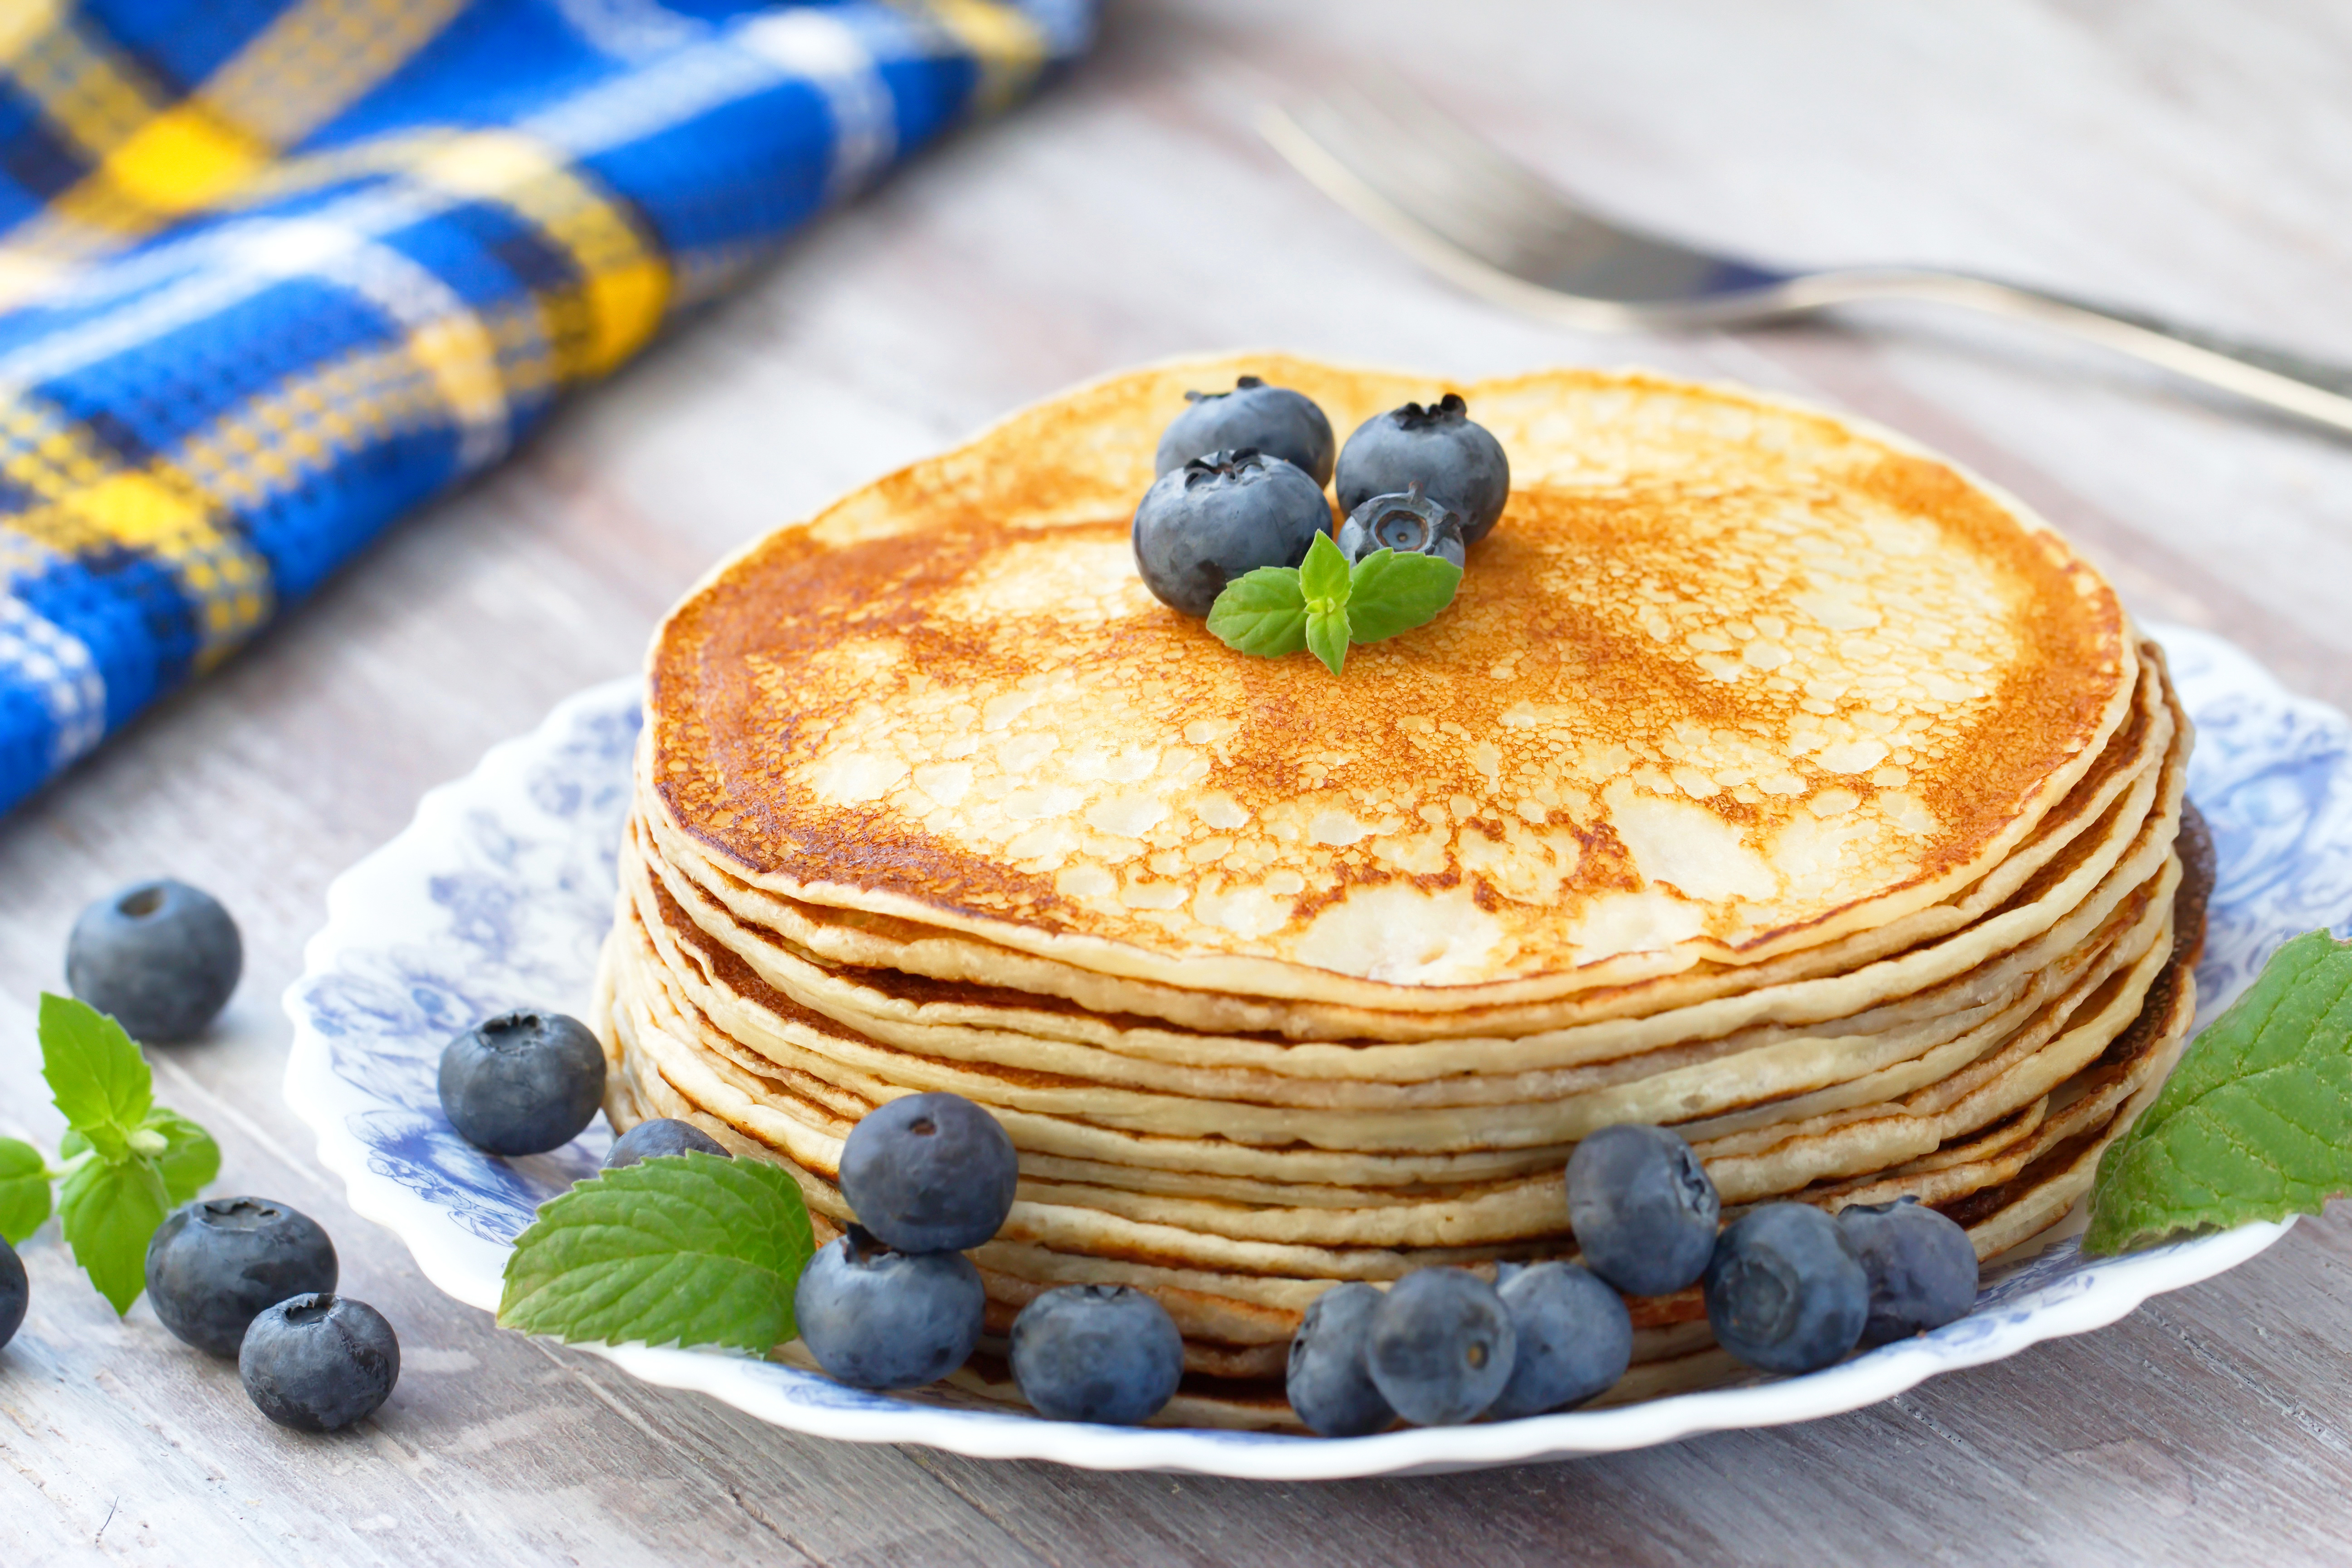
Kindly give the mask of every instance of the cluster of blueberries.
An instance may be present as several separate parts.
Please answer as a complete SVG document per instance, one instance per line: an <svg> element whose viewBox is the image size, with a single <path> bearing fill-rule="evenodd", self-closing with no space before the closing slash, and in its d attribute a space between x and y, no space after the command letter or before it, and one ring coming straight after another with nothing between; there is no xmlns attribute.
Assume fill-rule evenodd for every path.
<svg viewBox="0 0 2352 1568"><path fill-rule="evenodd" d="M895 1099L861 1118L844 1143L837 1184L857 1220L809 1260L796 1287L794 1307L801 1340L825 1373L849 1385L877 1390L917 1387L943 1378L967 1363L983 1331L986 1300L979 1272L964 1253L991 1240L1011 1211L1019 1173L1013 1142L987 1111L956 1094L927 1093ZM1034 1407L1052 1417L1126 1425L1146 1421L1171 1398L1183 1368L1181 1335L1164 1309L1150 1296L1125 1287L1079 1286L1046 1290L1026 1305L1012 1324L1010 1359L1015 1379ZM587 1127L603 1098L606 1066L594 1037L576 1019L522 1010L497 1016L452 1040L442 1058L438 1088L445 1112L460 1134L487 1152L506 1155L542 1152L565 1143ZM727 1158L730 1152L688 1122L657 1118L638 1123L614 1143L605 1169L693 1150Z"/></svg>
<svg viewBox="0 0 2352 1568"><path fill-rule="evenodd" d="M177 1338L213 1355L236 1359L243 1385L255 1405L275 1423L307 1431L329 1431L365 1417L383 1403L398 1378L399 1352L393 1328L375 1308L335 1294L339 1263L329 1236L314 1220L275 1200L247 1196L194 1200L171 1214L150 1239L144 1260L145 1290L158 1317ZM204 1031L226 1003L241 974L243 945L236 922L216 899L186 884L164 879L132 885L92 904L79 917L68 940L66 975L75 996L117 1019L135 1040L169 1044ZM22 1261L0 1240L0 1345L21 1325L30 1292Z"/></svg>
<svg viewBox="0 0 2352 1568"><path fill-rule="evenodd" d="M1155 456L1156 479L1133 515L1131 540L1141 577L1157 598L1186 615L1206 616L1229 581L1264 566L1299 566L1317 534L1328 531L1332 515L1323 488L1335 478L1334 433L1323 410L1302 394L1244 374L1229 394L1188 393L1189 406L1164 430ZM1465 399L1451 392L1427 407L1412 402L1363 422L1337 454L1335 491L1347 518L1334 541L1351 563L1381 549L1440 556L1461 567L1466 548L1492 530L1508 497L1507 458L1493 435L1468 418Z"/></svg>
<svg viewBox="0 0 2352 1568"><path fill-rule="evenodd" d="M332 1244L319 1224L288 1205L263 1197L197 1199L169 1215L149 1244L145 1262L146 1290L157 1316L176 1337L210 1354L236 1358L243 1385L253 1403L275 1423L310 1432L334 1430L367 1416L385 1402L398 1379L400 1360L396 1337L387 1319L369 1304L335 1294L340 1266Z"/></svg>
<svg viewBox="0 0 2352 1568"><path fill-rule="evenodd" d="M1569 1217L1583 1264L1500 1265L1494 1285L1461 1268L1414 1270L1384 1292L1366 1284L1341 1284L1317 1299L1293 1342L1287 1369L1287 1397L1302 1422L1327 1436L1380 1432L1399 1417L1422 1426L1518 1416L1573 1406L1612 1386L1629 1366L1633 1330L1622 1296L1658 1297L1700 1283L1716 1341L1739 1361L1766 1371L1796 1374L1832 1364L1860 1344L1879 1344L1933 1329L1967 1313L1976 1296L1979 1270L1972 1244L1958 1223L1915 1200L1846 1207L1834 1215L1799 1201L1759 1205L1719 1230L1720 1197L1687 1142L1669 1129L1621 1124L1580 1142L1566 1169Z"/></svg>
<svg viewBox="0 0 2352 1568"><path fill-rule="evenodd" d="M803 1342L826 1373L850 1385L877 1389L910 1387L938 1380L965 1364L984 1329L985 1294L978 1270L962 1253L992 1238L1012 1209L1018 1175L1014 1145L992 1116L953 1093L926 1093L892 1100L862 1117L845 1141L839 1168L839 1189L858 1219L814 1258L796 1288L795 1312ZM1182 1372L1181 1335L1165 1309L1150 1296L1125 1286L1070 1285L1045 1290L1024 1306L1011 1327L1009 1359L1014 1378L1030 1405L1048 1417L1120 1425L1140 1424L1160 1411L1174 1394Z"/></svg>

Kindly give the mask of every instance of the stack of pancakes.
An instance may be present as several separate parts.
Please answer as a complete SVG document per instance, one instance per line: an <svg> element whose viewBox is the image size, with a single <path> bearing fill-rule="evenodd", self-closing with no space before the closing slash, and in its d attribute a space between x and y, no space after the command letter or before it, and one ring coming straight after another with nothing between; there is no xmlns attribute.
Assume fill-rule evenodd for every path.
<svg viewBox="0 0 2352 1568"><path fill-rule="evenodd" d="M1914 1194L1958 1219L1990 1258L2050 1227L2085 1188L2099 1152L2154 1094L2185 1038L2207 873L2180 836L2189 731L2162 667L2095 571L2017 503L1887 435L1743 391L1569 371L1462 386L1257 355L1127 374L1044 404L754 544L695 589L657 636L619 902L593 1014L611 1059L611 1120L676 1116L799 1175L823 1237L851 1217L834 1183L843 1138L872 1106L906 1092L953 1090L994 1111L1021 1152L1021 1196L998 1239L977 1251L996 1334L1039 1291L1067 1282L1127 1282L1157 1296L1185 1334L1189 1379L1165 1421L1280 1424L1286 1343L1306 1306L1334 1281L1572 1253L1561 1171L1577 1139L1619 1121L1674 1125L1703 1157L1727 1209L1788 1196L1832 1207ZM1151 598L1133 570L1127 522L1181 394L1250 372L1308 394L1343 432L1376 411L1458 389L1510 454L1515 490L1448 610L1426 627L1352 651L1339 679L1310 657L1245 657ZM1724 1375L1695 1290L1635 1302L1636 1363L1618 1399ZM964 1384L1018 1397L984 1356Z"/></svg>

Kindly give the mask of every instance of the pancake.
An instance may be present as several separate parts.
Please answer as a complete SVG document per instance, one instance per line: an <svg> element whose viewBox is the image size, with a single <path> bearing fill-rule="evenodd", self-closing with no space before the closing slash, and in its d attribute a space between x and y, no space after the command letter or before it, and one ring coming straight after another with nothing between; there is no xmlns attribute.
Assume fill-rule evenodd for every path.
<svg viewBox="0 0 2352 1568"><path fill-rule="evenodd" d="M1675 1036L1759 1019L1799 1021L1840 1016L1867 1000L1917 985L1924 967L1955 973L1995 942L2029 934L2069 908L2081 889L2105 872L2159 787L2179 787L2163 771L2180 721L2166 703L2153 648L2143 648L2140 710L2094 771L2045 832L1958 897L1874 931L1777 960L1583 994L1573 1000L1431 1016L1319 1006L1304 1021L1295 1005L1258 1004L1109 979L1035 960L1018 964L1023 986L977 983L973 976L1005 967L1006 952L927 935L860 930L849 942L829 941L843 931L804 917L808 908L760 891L701 858L649 809L634 829L651 861L690 879L736 920L768 940L768 948L737 945L736 952L803 1004L839 1016L990 1023L989 1008L1012 1008L1003 1027L1192 1061L1209 1049L1287 1071L1364 1077L1368 1061L1423 1062L1430 1074L1461 1070L1462 1051L1367 1050L1367 1040L1507 1039L1513 1059L1525 1062L1553 1036L1586 1024L1690 1008L1702 1000L1736 997L1698 1023L1689 1011L1676 1011ZM1865 968L1871 960L1964 927L2032 884L2035 914L2012 912L2000 923L1906 967ZM1130 1026L1155 1016L1192 1026L1179 1035ZM1346 1043L1336 1052L1298 1048L1292 1041L1329 1038ZM1280 1037L1273 1043L1221 1034L1225 1028ZM691 907L701 905L673 878L670 890ZM1788 990L1797 980L1832 977L1836 983ZM796 984L790 958L803 961Z"/></svg>
<svg viewBox="0 0 2352 1568"><path fill-rule="evenodd" d="M845 1025L866 1043L848 1047L851 1057L888 1057L890 1047L976 1064L971 1069L946 1068L927 1087L969 1089L945 1080L985 1064L1257 1103L1369 1107L1529 1101L1661 1070L1660 1046L1679 1046L1679 1062L1692 1066L1737 1056L1754 1066L1769 1047L1790 1063L1788 1071L1869 1068L1866 1048L1894 1060L1906 1034L1924 1048L2011 998L2058 953L2071 947L2163 858L2179 782L2179 768L2167 769L2163 815L2145 821L2119 867L2112 850L2088 861L2087 870L2116 868L2039 940L1920 994L1846 1018L1827 1037L1811 1026L1760 1025L1706 1041L1692 1009L1648 1026L1615 1025L1517 1040L1465 1041L1441 1047L1315 1047L1158 1035L1164 1050L1129 1056L1123 1051L1031 1036L1006 1026L985 1030L911 1025L863 1014L810 983L810 968L728 922L722 912L677 876L663 877L656 890L638 856L625 856L624 870L648 925L666 948L691 949L697 969L727 968L733 993L759 994L769 1016L790 1015L793 1024L755 1026L764 1037L782 1029L845 1037L830 1026ZM1229 1046L1253 1053L1249 1068L1195 1064ZM1328 1058L1310 1078L1293 1079L1280 1056ZM1412 1055L1402 1084L1388 1079L1386 1058ZM1712 1069L1704 1075L1723 1093L1728 1074ZM1297 1135L1303 1123L1285 1120L1276 1131ZM1342 1081L1328 1073L1333 1064L1354 1074ZM1895 1039L1865 1047L1883 1029Z"/></svg>
<svg viewBox="0 0 2352 1568"><path fill-rule="evenodd" d="M1309 660L1238 657L1146 593L1129 562L1126 516L1150 477L1150 436L1194 386L1253 369L1313 395L1342 426L1429 390L1426 381L1257 356L1131 373L1036 406L961 448L874 484L729 562L665 623L650 664L646 768L665 815L744 883L808 904L916 921L1089 971L1196 990L1428 1013L1549 997L1720 963L1748 964L1869 930L1937 903L1997 866L2074 787L2127 715L2137 673L2125 614L2099 575L2020 506L1890 437L1745 393L1585 371L1551 373L1462 388L1516 461L1512 501L1447 614L1417 634L1356 650L1343 680Z"/></svg>
<svg viewBox="0 0 2352 1568"><path fill-rule="evenodd" d="M698 844L674 827L641 765L642 830L655 857L695 878L714 899L815 961L862 972L882 985L914 986L916 1004L985 992L1056 1012L1026 1025L1052 1034L1056 1018L1084 1031L1104 1016L1165 1019L1189 1030L1273 1034L1286 1040L1422 1040L1480 1034L1514 1038L1604 1018L1635 1016L1805 978L1844 973L1874 959L1958 929L2004 900L2056 858L2082 856L2075 844L2085 830L2111 821L2136 820L2141 804L2117 798L2126 785L2141 785L2171 741L2176 716L2167 711L2152 647L2144 647L2135 712L2072 794L2019 850L1957 897L1865 932L1749 965L1703 964L1662 979L1597 988L1545 1003L1465 1007L1447 1014L1411 1013L1195 992L1097 973L896 919L824 909L763 892L702 856ZM1287 1061L1313 1060L1314 1052L1281 1052Z"/></svg>
<svg viewBox="0 0 2352 1568"><path fill-rule="evenodd" d="M1286 1346L1309 1304L1336 1282L1576 1255L1560 1174L1579 1139L1622 1121L1672 1125L1687 1137L1730 1213L1774 1200L1836 1207L1910 1195L1945 1210L1991 1260L2058 1221L2174 1061L2189 1026L2211 856L2184 795L2193 735L2163 665L2094 571L2017 505L1893 437L1736 390L1568 371L1465 389L1510 453L1517 489L1453 608L1424 629L1351 653L1346 673L1231 652L1139 590L1123 536L1166 403L1246 369L1304 390L1350 423L1430 384L1262 356L1133 373L1051 401L757 543L695 589L657 637L614 912L593 1003L614 1127L669 1115L796 1176L821 1240L854 1217L836 1184L844 1142L864 1114L908 1093L956 1092L997 1119L1021 1163L1013 1212L974 1259L989 1302L983 1352L932 1397L1018 1401L1000 1356L1020 1308L1058 1285L1125 1284L1153 1295L1181 1334L1187 1381L1163 1422L1282 1426ZM1637 1353L1612 1402L1747 1375L1712 1345L1697 1288L1630 1301Z"/></svg>

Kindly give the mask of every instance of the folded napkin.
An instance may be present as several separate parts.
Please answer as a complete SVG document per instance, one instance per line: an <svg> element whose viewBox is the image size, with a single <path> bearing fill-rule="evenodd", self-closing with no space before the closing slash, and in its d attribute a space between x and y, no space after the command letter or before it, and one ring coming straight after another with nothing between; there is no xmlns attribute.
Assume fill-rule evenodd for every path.
<svg viewBox="0 0 2352 1568"><path fill-rule="evenodd" d="M214 667L409 508L501 457L566 391L625 362L667 318L730 286L807 219L965 116L1008 103L1087 42L1092 0L940 0L765 5L733 0L0 0L0 811L12 805L191 674Z"/></svg>

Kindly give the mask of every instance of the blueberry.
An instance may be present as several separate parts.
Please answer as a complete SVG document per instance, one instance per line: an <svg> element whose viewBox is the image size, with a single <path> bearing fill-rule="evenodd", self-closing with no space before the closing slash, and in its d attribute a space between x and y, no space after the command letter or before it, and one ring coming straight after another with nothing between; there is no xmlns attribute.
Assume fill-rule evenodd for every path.
<svg viewBox="0 0 2352 1568"><path fill-rule="evenodd" d="M1323 490L1308 474L1284 459L1243 447L1193 459L1162 476L1150 487L1134 514L1130 538L1140 574L1149 589L1164 603L1188 616L1205 616L1229 581L1263 566L1298 566L1314 540L1331 521Z"/></svg>
<svg viewBox="0 0 2352 1568"><path fill-rule="evenodd" d="M263 1197L198 1199L170 1214L150 1240L145 1256L145 1281L152 1304L167 1329L185 1342L220 1357L236 1357L249 1324L266 1309L296 1295L331 1292L339 1279L338 1258L329 1237L313 1220L287 1205Z"/></svg>
<svg viewBox="0 0 2352 1568"><path fill-rule="evenodd" d="M1414 1270L1392 1285L1372 1315L1366 1357L1371 1378L1390 1405L1407 1421L1423 1426L1459 1424L1472 1420L1492 1405L1512 1376L1517 1340L1510 1312L1494 1287L1464 1268L1437 1267Z"/></svg>
<svg viewBox="0 0 2352 1568"><path fill-rule="evenodd" d="M1504 449L1490 433L1466 417L1466 404L1457 394L1447 393L1441 401L1426 407L1412 402L1368 420L1349 436L1337 464L1337 493L1340 505L1351 513L1373 496L1404 491L1412 481L1421 481L1428 497L1463 516L1465 542L1475 543L1490 531L1502 511L1509 492L1509 468Z"/></svg>
<svg viewBox="0 0 2352 1568"><path fill-rule="evenodd" d="M1010 1361L1017 1384L1031 1405L1047 1417L1118 1425L1139 1425L1160 1410L1174 1394L1182 1374L1182 1341L1166 1309L1150 1296L1127 1286L1076 1285L1051 1289L1030 1301L1016 1317L1010 1338Z"/></svg>
<svg viewBox="0 0 2352 1568"><path fill-rule="evenodd" d="M443 1052L438 1075L439 1099L451 1124L466 1140L490 1153L511 1156L544 1152L572 1141L593 1120L604 1092L606 1067L599 1042L583 1024L563 1015L519 1010L494 1016L453 1039Z"/></svg>
<svg viewBox="0 0 2352 1568"><path fill-rule="evenodd" d="M0 1347L5 1347L21 1325L27 1308L29 1293L28 1276L20 1258L5 1237L0 1237Z"/></svg>
<svg viewBox="0 0 2352 1568"><path fill-rule="evenodd" d="M1351 563L1381 550L1433 555L1462 567L1465 556L1462 521L1459 515L1423 498L1421 482L1416 480L1403 492L1371 497L1354 510L1337 535L1337 545Z"/></svg>
<svg viewBox="0 0 2352 1568"><path fill-rule="evenodd" d="M1567 1166L1568 1216L1585 1266L1622 1291L1637 1296L1667 1294L1689 1285L1703 1273L1715 1245L1720 1202L1714 1187L1685 1140L1669 1129L1622 1123L1593 1133L1577 1145Z"/></svg>
<svg viewBox="0 0 2352 1568"><path fill-rule="evenodd" d="M1296 391L1266 384L1260 377L1244 375L1231 393L1186 392L1189 406L1166 427L1155 456L1155 475L1163 475L1192 459L1223 450L1253 448L1291 463L1309 476L1318 489L1328 482L1334 468L1335 437L1327 416L1314 402Z"/></svg>
<svg viewBox="0 0 2352 1568"><path fill-rule="evenodd" d="M394 1331L380 1312L362 1302L321 1292L299 1295L273 1305L253 1320L239 1352L239 1375L250 1399L272 1422L313 1433L333 1430L367 1417L384 1403L399 1378L399 1350Z"/></svg>
<svg viewBox="0 0 2352 1568"><path fill-rule="evenodd" d="M1546 1262L1509 1271L1499 1282L1498 1293L1510 1314L1517 1342L1510 1378L1486 1414L1507 1420L1580 1404L1615 1384L1630 1365L1633 1333L1630 1315L1620 1294L1587 1269L1560 1262Z"/></svg>
<svg viewBox="0 0 2352 1568"><path fill-rule="evenodd" d="M969 1100L950 1093L925 1093L891 1100L863 1116L845 1142L838 1173L839 1188L862 1225L891 1247L912 1253L963 1250L987 1243L1003 1223L1014 1201L1018 1174L1017 1156L1010 1138L992 1115Z"/></svg>
<svg viewBox="0 0 2352 1568"><path fill-rule="evenodd" d="M240 978L243 954L238 928L225 908L209 894L173 879L158 879L132 884L87 907L77 920L68 939L65 967L73 995L116 1018L134 1039L152 1043L181 1041L201 1034L226 1005Z"/></svg>
<svg viewBox="0 0 2352 1568"><path fill-rule="evenodd" d="M1811 1205L1784 1201L1751 1209L1722 1232L1704 1280L1707 1318L1720 1346L1746 1363L1771 1372L1793 1373L1811 1372L1837 1361L1858 1343L1871 1305L1868 1281L1835 1220Z"/></svg>
<svg viewBox="0 0 2352 1568"><path fill-rule="evenodd" d="M1869 1314L1861 1337L1864 1343L1876 1345L1932 1330L1965 1315L1974 1304L1979 1284L1979 1266L1974 1247L1962 1226L1907 1195L1889 1205L1847 1206L1835 1216L1847 1243L1864 1269L1869 1290Z"/></svg>
<svg viewBox="0 0 2352 1568"><path fill-rule="evenodd" d="M969 1358L982 1330L986 1294L975 1266L959 1252L905 1253L890 1249L859 1226L851 1225L842 1237L820 1249L801 1275L793 1302L801 1339L824 1369L842 1383L870 1389L905 1388L931 1383L957 1370Z"/></svg>
<svg viewBox="0 0 2352 1568"><path fill-rule="evenodd" d="M1286 1392L1293 1411L1309 1429L1327 1436L1356 1436L1379 1431L1391 1424L1396 1414L1371 1378L1366 1358L1370 1320L1385 1297L1378 1289L1361 1282L1349 1282L1328 1289L1310 1305L1293 1338L1288 1353Z"/></svg>
<svg viewBox="0 0 2352 1568"><path fill-rule="evenodd" d="M645 1159L698 1152L723 1157L731 1157L728 1150L691 1123L673 1119L655 1119L642 1121L616 1140L603 1163L602 1170L612 1170L632 1165Z"/></svg>

